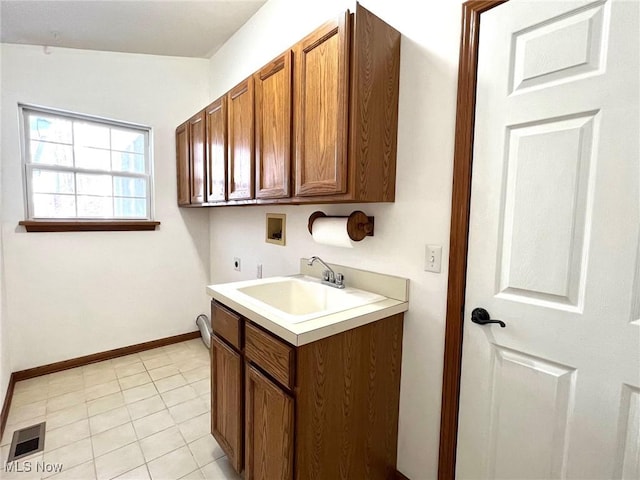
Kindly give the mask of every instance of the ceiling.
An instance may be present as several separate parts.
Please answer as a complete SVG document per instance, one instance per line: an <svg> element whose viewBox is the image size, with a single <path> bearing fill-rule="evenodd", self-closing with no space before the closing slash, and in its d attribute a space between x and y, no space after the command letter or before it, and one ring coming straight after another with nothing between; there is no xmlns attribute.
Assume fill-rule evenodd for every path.
<svg viewBox="0 0 640 480"><path fill-rule="evenodd" d="M0 0L0 42L5 43L24 44L108 51L176 56L208 58L264 4L266 0L77 0Z"/></svg>

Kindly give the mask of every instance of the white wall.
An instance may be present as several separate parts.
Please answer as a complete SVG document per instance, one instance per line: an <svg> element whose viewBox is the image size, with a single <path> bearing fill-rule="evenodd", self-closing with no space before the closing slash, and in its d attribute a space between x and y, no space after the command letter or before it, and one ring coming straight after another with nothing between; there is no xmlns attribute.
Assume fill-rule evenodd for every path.
<svg viewBox="0 0 640 480"><path fill-rule="evenodd" d="M6 317L4 313L5 304L4 293L4 276L3 253L2 231L0 228L0 409L3 404L12 369L11 368L9 350L9 339L7 334ZM0 167L0 223L2 218L2 170ZM2 65L0 61L0 91L2 91Z"/></svg>
<svg viewBox="0 0 640 480"><path fill-rule="evenodd" d="M218 283L255 277L256 263L262 263L264 276L297 273L299 257L318 255L330 262L407 277L411 280L410 309L405 318L399 436L398 469L414 480L436 478L437 466L446 294L456 90L461 7L458 1L410 1L361 0L364 5L402 33L396 203L391 204L246 207L212 208L210 225L212 281ZM212 100L351 3L344 0L329 1L271 0L211 59L210 70ZM316 245L306 230L310 212L321 210L328 214L347 214L356 208L375 216L375 237L366 239L353 250ZM286 248L264 243L265 212L287 213ZM425 244L444 245L443 272L439 274L423 272ZM243 272L233 271L233 256L242 258Z"/></svg>
<svg viewBox="0 0 640 480"><path fill-rule="evenodd" d="M204 288L208 281L209 249L207 212L177 208L174 132L176 126L206 104L208 96L207 60L62 49L54 48L48 56L41 47L10 45L1 45L2 77L2 189L6 308L12 368L18 370L195 330L194 320L197 314L209 310ZM155 218L162 222L159 230L150 232L101 232L27 233L17 224L24 216L17 102L41 105L149 125L153 130L155 199Z"/></svg>
<svg viewBox="0 0 640 480"><path fill-rule="evenodd" d="M0 292L0 302L3 302L0 306L0 410L4 402L12 370L12 367L9 354L10 345L9 344L9 338L7 333L6 316L3 311L4 309L4 299L2 294ZM0 291L4 289L2 277L0 279ZM0 238L0 253L1 251L2 243ZM0 271L2 268L0 265Z"/></svg>
<svg viewBox="0 0 640 480"><path fill-rule="evenodd" d="M5 310L6 305L5 298L3 250L2 230L0 228L0 409L4 403L6 393L9 382L12 369L9 352L10 348ZM1 181L2 173L0 169L0 220L2 217L2 201L1 194L2 190Z"/></svg>
<svg viewBox="0 0 640 480"><path fill-rule="evenodd" d="M12 370L12 367L9 354L10 345L9 344L9 338L7 333L6 316L3 311L4 309L4 295L0 292L0 302L3 302L0 306L0 408L2 408L7 390ZM3 280L0 276L0 291L4 290ZM1 254L2 243L0 237L0 256ZM0 259L0 272L2 268Z"/></svg>

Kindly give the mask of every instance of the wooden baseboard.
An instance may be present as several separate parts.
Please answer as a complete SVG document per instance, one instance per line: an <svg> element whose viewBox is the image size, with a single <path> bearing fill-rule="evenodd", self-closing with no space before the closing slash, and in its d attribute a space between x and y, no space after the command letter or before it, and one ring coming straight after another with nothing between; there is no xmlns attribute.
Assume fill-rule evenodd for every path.
<svg viewBox="0 0 640 480"><path fill-rule="evenodd" d="M11 375L0 417L0 438L2 438L8 417L15 384L16 382L85 365L160 347L201 337L199 331L195 331L187 333L168 337L102 352L53 363L41 366L14 372Z"/></svg>
<svg viewBox="0 0 640 480"><path fill-rule="evenodd" d="M409 478L404 475L400 472L396 470L394 473L394 475L392 478L392 480L409 480Z"/></svg>
<svg viewBox="0 0 640 480"><path fill-rule="evenodd" d="M15 373L12 373L10 377L8 385L1 412L0 413L0 439L2 438L8 417L12 399L14 388L16 382Z"/></svg>
<svg viewBox="0 0 640 480"><path fill-rule="evenodd" d="M19 381L61 371L86 365L139 352L164 346L193 339L200 337L200 332L196 331L159 339L129 346L75 358L15 372L11 375L15 375L15 381Z"/></svg>

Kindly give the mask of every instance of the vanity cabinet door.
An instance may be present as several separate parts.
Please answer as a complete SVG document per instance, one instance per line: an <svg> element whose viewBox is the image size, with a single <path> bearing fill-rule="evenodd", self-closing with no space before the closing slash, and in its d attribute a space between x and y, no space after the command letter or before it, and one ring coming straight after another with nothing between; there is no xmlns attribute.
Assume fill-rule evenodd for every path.
<svg viewBox="0 0 640 480"><path fill-rule="evenodd" d="M243 464L243 364L241 355L228 346L214 334L211 339L211 387L212 391L211 400L211 432L227 455L230 462L235 470L240 474Z"/></svg>
<svg viewBox="0 0 640 480"><path fill-rule="evenodd" d="M246 394L246 430L245 447L246 451L245 480L293 480L293 461L294 451L293 446L294 424L294 401L292 397L262 374L254 367L247 363Z"/></svg>
<svg viewBox="0 0 640 480"><path fill-rule="evenodd" d="M254 197L254 95L254 82L252 76L234 87L227 95L228 124L228 200L248 200Z"/></svg>
<svg viewBox="0 0 640 480"><path fill-rule="evenodd" d="M349 12L334 21L328 22L297 44L294 48L295 79L294 83L295 165L295 196L313 196L338 194L347 192L347 156L349 85L349 50L350 30Z"/></svg>

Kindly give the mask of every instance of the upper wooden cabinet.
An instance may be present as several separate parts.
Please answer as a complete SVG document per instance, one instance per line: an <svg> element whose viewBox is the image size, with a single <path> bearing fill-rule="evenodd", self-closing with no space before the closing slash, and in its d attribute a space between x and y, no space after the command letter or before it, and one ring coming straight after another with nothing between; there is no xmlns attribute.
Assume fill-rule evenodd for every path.
<svg viewBox="0 0 640 480"><path fill-rule="evenodd" d="M206 140L205 121L205 114L203 110L192 117L176 129L176 156L178 199L178 206L200 205L206 201L204 186L205 170L205 144Z"/></svg>
<svg viewBox="0 0 640 480"><path fill-rule="evenodd" d="M296 176L295 196L328 195L347 192L347 158L350 18L348 12L336 21L328 22L294 46L296 71L294 87L295 107L295 134Z"/></svg>
<svg viewBox="0 0 640 480"><path fill-rule="evenodd" d="M176 159L177 181L177 191L178 205L182 206L186 206L190 205L190 161L188 126L187 121L176 128L175 137L176 135Z"/></svg>
<svg viewBox="0 0 640 480"><path fill-rule="evenodd" d="M273 198L285 198L290 196L291 146L292 115L291 104L292 75L291 60L292 53L289 51L276 59L254 75L255 87L255 143L256 165L256 198L264 199Z"/></svg>
<svg viewBox="0 0 640 480"><path fill-rule="evenodd" d="M189 131L190 159L190 201L191 205L204 203L205 199L204 183L205 173L205 158L206 140L205 115L203 110L191 118L188 123Z"/></svg>
<svg viewBox="0 0 640 480"><path fill-rule="evenodd" d="M254 90L253 77L249 77L231 90L227 95L228 119L228 200L246 200L254 198Z"/></svg>
<svg viewBox="0 0 640 480"><path fill-rule="evenodd" d="M355 15L349 15L325 24L294 47L296 71L294 86L294 119L296 135L295 162L296 182L294 195L299 203L328 202L389 202L395 200L396 150L398 115L400 42L400 33L357 3Z"/></svg>
<svg viewBox="0 0 640 480"><path fill-rule="evenodd" d="M353 19L350 75L349 130L349 171L347 200L363 202L393 202L395 198L399 84L400 46L401 36L399 32L358 4Z"/></svg>
<svg viewBox="0 0 640 480"><path fill-rule="evenodd" d="M226 94L225 98L215 102L189 122L186 134L191 145L189 170L179 169L179 205L227 205L255 203L290 203L391 202L395 200L400 48L400 33L357 3L355 14L348 12L322 26ZM195 155L204 130L207 137L207 158ZM178 157L184 156L184 131L177 133ZM190 181L189 202L185 203L184 182L185 175ZM197 122L206 115L206 130ZM206 177L206 186L199 187ZM223 177L227 185L224 193Z"/></svg>
<svg viewBox="0 0 640 480"><path fill-rule="evenodd" d="M220 202L226 200L226 180L227 158L227 111L226 104L227 98L224 96L210 104L205 110L206 120L207 153L206 164L206 188L207 202Z"/></svg>

